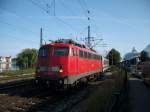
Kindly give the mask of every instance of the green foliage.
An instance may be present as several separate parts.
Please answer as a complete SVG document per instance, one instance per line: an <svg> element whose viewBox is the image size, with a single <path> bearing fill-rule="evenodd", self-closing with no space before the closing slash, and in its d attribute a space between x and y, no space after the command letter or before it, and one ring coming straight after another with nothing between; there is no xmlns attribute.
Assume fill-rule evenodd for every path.
<svg viewBox="0 0 150 112"><path fill-rule="evenodd" d="M18 54L16 59L17 65L18 65L20 69L29 68L33 68L35 65L37 58L37 50L36 49L32 49L26 48L28 49L24 49L21 53Z"/></svg>
<svg viewBox="0 0 150 112"><path fill-rule="evenodd" d="M108 60L109 58L109 64L112 65L116 65L120 62L121 58L119 51L118 51L114 49L110 49L112 50L108 53L107 58Z"/></svg>
<svg viewBox="0 0 150 112"><path fill-rule="evenodd" d="M140 54L140 56L141 62L148 61L150 60L150 59L147 52L143 50Z"/></svg>

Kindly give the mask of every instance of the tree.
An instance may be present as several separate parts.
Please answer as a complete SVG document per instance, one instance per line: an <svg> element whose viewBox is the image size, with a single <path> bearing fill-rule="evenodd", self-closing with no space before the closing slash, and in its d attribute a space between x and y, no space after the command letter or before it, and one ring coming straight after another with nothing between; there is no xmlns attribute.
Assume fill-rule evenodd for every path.
<svg viewBox="0 0 150 112"><path fill-rule="evenodd" d="M107 57L109 60L109 64L112 65L116 65L120 62L121 58L119 51L115 50L116 49L111 49L107 55Z"/></svg>
<svg viewBox="0 0 150 112"><path fill-rule="evenodd" d="M147 52L143 50L140 54L140 56L141 62L148 61L150 60L150 57L148 56L148 52Z"/></svg>
<svg viewBox="0 0 150 112"><path fill-rule="evenodd" d="M18 54L16 59L17 65L20 66L18 67L22 69L25 68L33 68L36 62L37 58L37 50L36 49L32 49L26 48L28 49L24 49L21 53Z"/></svg>

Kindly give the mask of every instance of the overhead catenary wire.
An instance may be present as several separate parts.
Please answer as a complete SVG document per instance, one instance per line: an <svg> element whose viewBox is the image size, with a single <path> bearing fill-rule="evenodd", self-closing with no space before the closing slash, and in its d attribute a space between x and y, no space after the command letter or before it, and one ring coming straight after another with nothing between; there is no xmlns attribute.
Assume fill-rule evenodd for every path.
<svg viewBox="0 0 150 112"><path fill-rule="evenodd" d="M92 18L94 17L90 17L88 16L92 16L88 7L85 1L86 0L78 0L78 2L80 5L84 13L85 17L87 17L90 24L91 24L97 28L93 28L95 29L95 33L97 37L101 37L99 35L99 30L98 32L99 27L97 26L96 21ZM66 6L67 8L67 6L63 4L65 8ZM96 40L95 38L94 40ZM60 0L60 1L61 1L62 0ZM70 10L69 9L69 11L70 11Z"/></svg>
<svg viewBox="0 0 150 112"><path fill-rule="evenodd" d="M32 20L26 17L23 17L23 16L19 15L16 14L16 12L13 11L8 11L5 9L1 7L0 7L0 10L2 10L2 11L6 11L6 12L12 13L14 15L22 19L23 20L27 21L29 23L30 22L30 24L33 24L34 21L31 20ZM46 8L44 8L44 6L42 6L32 0L31 1L29 0L28 1L32 2L32 3L41 9L45 12L46 11L46 13L49 13L48 15L51 16L48 10L48 12ZM58 21L60 21L61 23L66 24L67 26L72 27L70 24L65 23L63 20L57 17L56 18ZM53 3L53 0L51 1L51 4L50 7L52 7L53 4L55 4ZM31 30L29 28L27 29L27 28L23 28L23 29L25 29L25 30ZM48 29L44 27L44 32L45 30L48 31ZM44 3L46 3L45 1ZM31 32L33 32L32 30ZM35 23L34 24L35 25ZM54 17L54 16L53 16ZM31 22L32 21L32 22ZM10 25L10 24L9 24ZM22 28L21 28L22 29ZM72 28L73 29L73 28ZM35 32L34 32L35 33Z"/></svg>
<svg viewBox="0 0 150 112"><path fill-rule="evenodd" d="M70 14L77 16L78 11L76 14L76 11L72 10L72 8L71 8L62 1L64 0L59 0L59 1L65 9L69 12L70 12ZM82 22L83 23L85 23L85 18L84 17L80 19ZM83 21L83 19L84 19L84 20Z"/></svg>
<svg viewBox="0 0 150 112"><path fill-rule="evenodd" d="M57 16L56 17L55 6L56 5L55 0L52 0L51 3L51 8L53 4L54 8L54 17L59 21L70 28L74 31L75 31L75 28L70 24L66 22ZM81 7L84 12L84 14L87 18L88 16L88 20L92 25L91 19L89 19L89 17L90 11L89 11L85 1L78 0L79 3ZM45 12L49 15L51 16L49 11L45 8L43 7L38 3L32 0L31 1L31 2ZM66 5L61 1L63 0L60 0L60 2L66 9L69 7L65 7L68 5ZM73 13L71 12L75 13L73 11L69 10L67 11L71 11L69 12ZM96 32L95 34L98 36L98 35ZM96 27L96 24L95 25Z"/></svg>
<svg viewBox="0 0 150 112"><path fill-rule="evenodd" d="M91 11L89 9L86 3L85 0L78 0L79 5L79 3L83 11L84 11L86 17L87 17L91 25L93 21L94 25L96 27L96 29L99 29L98 26L96 25L96 23L94 19L93 20L91 16L92 16L91 13L90 13ZM91 17L89 18L89 16ZM82 1L82 2L81 2ZM97 31L96 32L97 32ZM96 33L97 34L97 33ZM98 35L97 36L98 36Z"/></svg>
<svg viewBox="0 0 150 112"><path fill-rule="evenodd" d="M85 8L81 1L82 0L78 0L78 2L82 9L85 16L88 18L87 11L88 13L88 9Z"/></svg>
<svg viewBox="0 0 150 112"><path fill-rule="evenodd" d="M33 31L21 26L17 26L13 24L0 20L0 23L13 27L20 30L22 29L24 31L35 33L37 33Z"/></svg>
<svg viewBox="0 0 150 112"><path fill-rule="evenodd" d="M17 13L15 12L11 10L11 12L9 9L9 11L1 7L0 6L0 10L6 13L10 13L16 16L17 17L21 18L21 20L26 20L24 21L30 22L30 24L33 24L33 20L32 23L31 21L29 18L19 15L15 14ZM34 25L35 25L35 24L34 23Z"/></svg>
<svg viewBox="0 0 150 112"><path fill-rule="evenodd" d="M77 37L76 35L76 41L77 39L78 38L83 41L85 40L81 37L80 36L80 35L84 35L84 33L86 33L88 27L86 26L78 35Z"/></svg>
<svg viewBox="0 0 150 112"><path fill-rule="evenodd" d="M17 30L19 29L20 31L20 29L24 31L25 31L25 28L23 27L19 27L12 24L8 23L4 21L1 21L0 19L0 23L6 25L11 26L10 30L11 29L19 31ZM31 40L27 39L20 38L16 37L18 38L14 37L17 39L24 40L30 42L37 43L36 41L29 39ZM34 33L31 31L26 29L27 33L28 32ZM13 37L14 38L11 34L10 36L9 34L9 37ZM6 35L8 35L8 34L9 33L5 34Z"/></svg>
<svg viewBox="0 0 150 112"><path fill-rule="evenodd" d="M86 0L82 0L84 3L86 9L88 9L87 5L85 1Z"/></svg>
<svg viewBox="0 0 150 112"><path fill-rule="evenodd" d="M54 17L59 21L70 28L74 31L76 30L72 25L66 22L57 16L56 16L55 12L56 13L54 10ZM36 3L32 0L31 0L34 5L35 5L45 12L50 16L51 16L49 11L48 10L41 6L39 5L41 4ZM60 0L60 3L67 9L68 8L67 5L66 5ZM53 2L54 8L55 11L55 4L56 6L55 0L52 0L54 1L50 3L52 4ZM70 11L72 13L73 12L75 14L73 11L67 10Z"/></svg>
<svg viewBox="0 0 150 112"><path fill-rule="evenodd" d="M66 22L57 16L56 15L54 11L54 16L52 17L54 17L59 21L70 28L74 31L76 30L72 25ZM66 8L67 4L66 6L61 0L60 2L67 10L67 6ZM46 11L46 13L50 16L51 16L49 11ZM55 2L53 5L55 6ZM73 12L69 10L71 13ZM73 13L75 14L74 11ZM44 9L43 11L45 11ZM55 1L56 0L54 0L54 1Z"/></svg>
<svg viewBox="0 0 150 112"><path fill-rule="evenodd" d="M11 34L8 33L4 35L6 35L6 36L12 39L16 40L20 39L18 40L26 41L26 43L24 42L22 42L26 44L29 43L27 44L35 43L35 44L39 43L33 40L29 40L24 38L19 38L21 37L14 36Z"/></svg>
<svg viewBox="0 0 150 112"><path fill-rule="evenodd" d="M84 12L87 12L87 13L85 13L85 16L88 17L88 20L90 25L90 24L96 27L94 29L95 29L95 33L97 37L100 37L98 33L100 32L98 31L99 27L97 25L94 19L93 19L93 17L91 17L92 16L88 7L86 3L85 0L78 0L79 3L80 5L83 10L86 10ZM104 39L100 38L99 39L94 39L94 40L97 40L97 42L94 42L94 44L92 45L92 48L98 46L98 45L103 45L99 43ZM103 44L104 46L106 46L106 44L105 45ZM87 14L89 14L87 15ZM82 1L82 2L81 1ZM90 16L90 17L89 17Z"/></svg>
<svg viewBox="0 0 150 112"><path fill-rule="evenodd" d="M43 7L39 4L36 2L32 0L27 0L29 1L33 4L40 8L41 9L45 11L47 11L47 9Z"/></svg>
<svg viewBox="0 0 150 112"><path fill-rule="evenodd" d="M36 22L26 16L25 17L17 14L16 12L11 10L12 11L8 10L4 9L5 8L0 7L0 11L2 11L6 13L9 13L24 21L26 21L26 22L30 24L28 25L37 25L37 24L33 22ZM21 26L18 27L18 26L4 21L0 20L1 22L0 23L11 26L12 27L14 28L12 29L16 28L14 29L18 31L18 29L21 30L22 29L23 33L24 31L29 33L29 32L33 34L37 34L38 33L29 29L30 27L27 28L25 27L22 28ZM44 27L44 31L48 31L48 29Z"/></svg>
<svg viewBox="0 0 150 112"><path fill-rule="evenodd" d="M63 7L67 9L67 12L68 10L71 14L76 15L76 13L70 8L69 7L69 6L65 4L62 0L59 0L59 1L62 5Z"/></svg>
<svg viewBox="0 0 150 112"><path fill-rule="evenodd" d="M48 12L50 12L50 10L52 7L54 3L54 0L49 0L51 1L47 0L49 1L39 0L38 1L40 2L37 2L41 4L38 4L35 2L37 5L42 5L41 7L43 8ZM42 3L43 4L45 5L43 7ZM50 4L48 3L51 2ZM34 2L34 1L33 0L33 2ZM44 7L45 7L46 8L44 8Z"/></svg>
<svg viewBox="0 0 150 112"><path fill-rule="evenodd" d="M70 28L74 31L75 31L74 27L70 24L61 19L57 16L56 17L56 12L54 10L54 17L59 21ZM38 7L50 16L51 16L49 12L50 11L46 11L48 10L44 8L39 4L37 3L32 0L28 0L32 2L30 3L32 3ZM54 2L54 7L55 7L56 2L55 4ZM54 1L55 1L56 0L54 0ZM54 8L54 9L55 9L56 8Z"/></svg>

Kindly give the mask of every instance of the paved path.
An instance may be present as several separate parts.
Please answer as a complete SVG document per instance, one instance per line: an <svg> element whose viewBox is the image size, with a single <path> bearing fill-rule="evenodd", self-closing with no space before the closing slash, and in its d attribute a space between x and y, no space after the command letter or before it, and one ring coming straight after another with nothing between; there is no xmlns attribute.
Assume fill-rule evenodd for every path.
<svg viewBox="0 0 150 112"><path fill-rule="evenodd" d="M150 88L145 85L142 81L142 80L135 78L130 78L129 81L129 88L128 95L128 99L125 103L126 105L124 109L124 107L120 110L123 112L127 111L130 112L150 112Z"/></svg>

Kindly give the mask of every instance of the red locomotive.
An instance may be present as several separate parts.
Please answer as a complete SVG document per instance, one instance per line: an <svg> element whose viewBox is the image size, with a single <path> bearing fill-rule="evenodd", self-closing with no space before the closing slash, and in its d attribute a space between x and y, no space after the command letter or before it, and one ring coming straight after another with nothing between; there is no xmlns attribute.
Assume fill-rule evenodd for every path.
<svg viewBox="0 0 150 112"><path fill-rule="evenodd" d="M43 45L39 50L37 65L36 72L36 81L38 82L43 81L47 83L51 83L51 82L63 85L70 85L75 83L78 81L79 81L84 78L90 78L88 77L99 75L99 73L103 71L102 58L102 56L98 55L95 51L83 45L77 43L71 40L67 39L66 40L62 39L57 41L56 41L49 44Z"/></svg>

